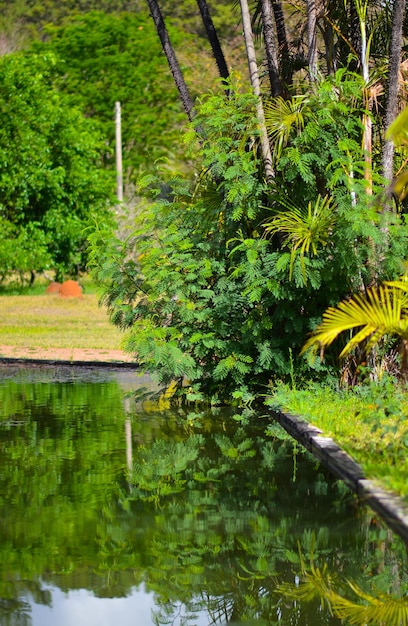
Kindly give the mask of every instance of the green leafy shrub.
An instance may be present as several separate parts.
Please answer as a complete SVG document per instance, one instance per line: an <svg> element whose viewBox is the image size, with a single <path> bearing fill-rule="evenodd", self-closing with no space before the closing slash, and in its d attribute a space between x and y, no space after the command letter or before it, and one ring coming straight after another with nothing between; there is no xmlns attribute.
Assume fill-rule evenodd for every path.
<svg viewBox="0 0 408 626"><path fill-rule="evenodd" d="M213 93L203 99L194 122L202 137L199 146L193 131L189 138L200 168L200 174L192 183L181 176L162 182L148 175L140 184L140 192L150 192L151 198L140 210L134 230L123 243L100 225L92 237L92 263L100 280L106 285L103 300L109 307L113 323L129 330L126 349L135 354L144 368L155 374L164 386L176 378L189 400L208 399L213 402L250 402L255 395L263 392L270 381L290 379L295 371L297 377L324 377L337 363L329 358L326 365L298 355L306 337L319 320L326 305L336 302L369 278L373 237L378 242L383 224L375 207L367 201L363 181L352 180L346 155L361 129L358 110L341 102L341 92L332 89L320 103L316 95L312 109L304 114L304 130L292 129L283 143L274 183L266 186L258 153L259 131L253 114L255 107L254 95L233 90L229 99ZM381 271L391 274L392 264L398 265L396 251L407 235L401 227L382 260ZM292 148L307 156L310 167L308 176L288 159ZM335 133L329 134L330 116L336 117ZM342 153L346 166L337 163ZM322 93L330 90L323 82ZM361 150L353 158L359 162Z"/></svg>

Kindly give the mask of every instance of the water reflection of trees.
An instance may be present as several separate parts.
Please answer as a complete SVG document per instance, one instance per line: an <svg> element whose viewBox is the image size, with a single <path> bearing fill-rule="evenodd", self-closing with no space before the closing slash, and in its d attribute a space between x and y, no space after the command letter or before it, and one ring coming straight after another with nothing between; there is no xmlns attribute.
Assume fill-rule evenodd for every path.
<svg viewBox="0 0 408 626"><path fill-rule="evenodd" d="M64 590L87 589L99 597L126 597L141 583L156 596L155 623L195 624L193 616L205 609L211 623L220 624L230 621L252 624L315 626L341 623L326 610L322 612L318 597L311 606L306 601L292 601L276 591L283 582L290 583L300 569L299 544L303 558L323 565L364 587L368 579L390 584L397 574L403 581L406 559L402 543L368 519L342 484L332 480L323 472L316 473L315 463L276 430L275 436L265 437L265 423L258 419L249 427L236 423L221 410L210 415L167 411L140 411L133 415L124 407L121 390L113 383L0 386L3 426L0 430L0 598L0 623L26 625L28 617L23 599L37 588L36 603L47 603L47 597L40 594L45 582ZM132 470L128 469L129 457L129 418L132 423Z"/></svg>
<svg viewBox="0 0 408 626"><path fill-rule="evenodd" d="M280 581L292 579L300 564L298 544L309 558L318 558L346 576L357 580L373 574L380 566L384 579L394 580L396 566L394 538L388 534L378 543L377 531L360 518L349 497L344 497L344 487L331 481L322 473L318 478L312 475L310 463L300 451L294 458L292 444L285 440L266 441L262 429L249 431L240 427L233 429L224 424L222 431L203 438L193 431L183 443L157 442L139 451L139 460L132 475L133 488L130 498L153 502L157 508L156 524L159 531L151 548L155 558L155 567L148 570L148 582L157 592L162 611L157 623L164 623L181 610L178 602L183 602L187 621L189 612L199 611L204 602L215 623L255 620L257 624L297 624L302 626L340 623L328 610L322 612L318 598L310 608L306 603L289 603L275 593ZM383 549L369 551L367 547L367 538ZM162 584L163 572L169 572L164 594ZM406 560L401 543L398 559Z"/></svg>

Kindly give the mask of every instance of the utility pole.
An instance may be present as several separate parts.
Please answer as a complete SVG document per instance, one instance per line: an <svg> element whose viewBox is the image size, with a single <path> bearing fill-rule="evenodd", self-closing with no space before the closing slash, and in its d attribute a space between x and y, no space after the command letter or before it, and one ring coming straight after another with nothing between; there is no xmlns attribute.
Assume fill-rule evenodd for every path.
<svg viewBox="0 0 408 626"><path fill-rule="evenodd" d="M116 159L117 181L117 198L120 203L123 201L123 181L122 158L122 150L121 127L121 107L120 102L115 102L115 115L116 137Z"/></svg>

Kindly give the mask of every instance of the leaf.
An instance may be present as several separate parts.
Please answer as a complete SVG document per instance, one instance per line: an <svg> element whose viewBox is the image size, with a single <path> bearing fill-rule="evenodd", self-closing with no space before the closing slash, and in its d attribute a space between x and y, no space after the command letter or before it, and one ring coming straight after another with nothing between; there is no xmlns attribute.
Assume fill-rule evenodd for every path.
<svg viewBox="0 0 408 626"><path fill-rule="evenodd" d="M323 321L317 328L312 336L306 343L302 349L302 353L312 346L320 345L324 347L330 345L339 335L347 330L351 330L362 327L350 340L342 351L340 357L346 356L353 348L364 340L368 339L366 350L371 349L385 334L397 335L405 339L408 338L408 297L399 287L383 285L378 289L368 289L366 296L356 295L351 299L343 301L336 307L329 307L323 315Z"/></svg>
<svg viewBox="0 0 408 626"><path fill-rule="evenodd" d="M247 259L250 264L255 264L258 259L258 251L255 249L251 248L246 250Z"/></svg>

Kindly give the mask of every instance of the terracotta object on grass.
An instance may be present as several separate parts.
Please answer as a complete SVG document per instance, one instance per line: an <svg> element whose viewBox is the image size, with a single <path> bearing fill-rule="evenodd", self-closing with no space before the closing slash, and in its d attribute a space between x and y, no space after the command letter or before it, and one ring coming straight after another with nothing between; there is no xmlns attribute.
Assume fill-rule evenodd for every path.
<svg viewBox="0 0 408 626"><path fill-rule="evenodd" d="M82 297L82 290L78 282L73 280L66 280L60 287L59 292L60 296L65 297Z"/></svg>
<svg viewBox="0 0 408 626"><path fill-rule="evenodd" d="M54 281L56 282L52 282L47 286L46 290L46 294L55 294L60 292L61 283Z"/></svg>

